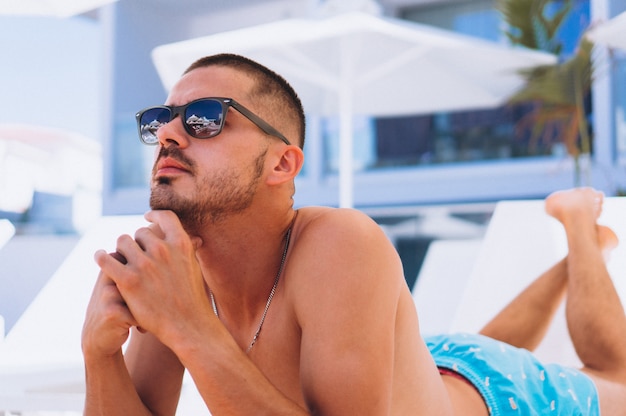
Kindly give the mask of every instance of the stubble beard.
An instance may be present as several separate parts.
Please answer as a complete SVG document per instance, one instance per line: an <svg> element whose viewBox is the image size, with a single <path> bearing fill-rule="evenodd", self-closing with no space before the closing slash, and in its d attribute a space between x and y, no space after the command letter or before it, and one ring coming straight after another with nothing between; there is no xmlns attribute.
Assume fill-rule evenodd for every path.
<svg viewBox="0 0 626 416"><path fill-rule="evenodd" d="M174 181L167 177L152 181L150 200L150 207L154 210L171 210L177 215L187 233L191 235L199 235L200 231L209 225L218 223L231 215L242 212L251 206L262 174L265 158L267 153L267 149L255 159L248 172L237 172L223 170L206 177L200 178L193 193L189 195L182 195L174 189ZM246 176L250 178L246 181Z"/></svg>

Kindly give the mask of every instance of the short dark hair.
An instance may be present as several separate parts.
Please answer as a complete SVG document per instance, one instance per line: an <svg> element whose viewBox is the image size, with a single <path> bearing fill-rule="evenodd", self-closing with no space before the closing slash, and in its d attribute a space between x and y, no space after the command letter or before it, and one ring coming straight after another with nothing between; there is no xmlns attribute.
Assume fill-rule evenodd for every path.
<svg viewBox="0 0 626 416"><path fill-rule="evenodd" d="M298 134L298 145L303 149L305 137L305 117L302 103L294 89L283 77L266 67L253 60L237 54L224 53L203 57L193 63L185 70L184 74L199 68L214 66L222 66L239 70L252 78L256 85L251 93L253 98L267 99L271 109L279 114L278 120L286 120L296 123Z"/></svg>

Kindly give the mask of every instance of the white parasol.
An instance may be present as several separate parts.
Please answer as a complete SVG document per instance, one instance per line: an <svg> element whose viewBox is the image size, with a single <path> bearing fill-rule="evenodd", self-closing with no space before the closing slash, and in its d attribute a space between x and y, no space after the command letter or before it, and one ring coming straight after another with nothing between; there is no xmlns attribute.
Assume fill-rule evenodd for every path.
<svg viewBox="0 0 626 416"><path fill-rule="evenodd" d="M0 3L0 15L31 15L42 16L67 17L87 12L118 0L2 0Z"/></svg>
<svg viewBox="0 0 626 416"><path fill-rule="evenodd" d="M349 12L326 18L290 19L160 46L153 51L153 60L166 89L170 89L188 65L202 56L225 52L242 54L267 66L284 76L301 96L307 114L340 115L340 158L339 173L340 207L353 206L352 115L359 114L376 116L412 114L494 107L503 104L510 95L524 84L517 72L521 69L555 62L555 57L541 52L517 49L431 27L397 19L385 18L362 12Z"/></svg>

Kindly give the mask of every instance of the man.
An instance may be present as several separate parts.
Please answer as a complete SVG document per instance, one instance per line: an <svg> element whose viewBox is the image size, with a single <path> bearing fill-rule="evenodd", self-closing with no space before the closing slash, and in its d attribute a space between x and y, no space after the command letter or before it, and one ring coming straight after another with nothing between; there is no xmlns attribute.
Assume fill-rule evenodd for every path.
<svg viewBox="0 0 626 416"><path fill-rule="evenodd" d="M85 415L174 415L184 370L188 370L212 415L454 415L521 414L530 408L541 414L552 408L564 414L597 414L598 403L604 415L622 414L626 403L626 318L603 262L602 253L617 244L612 232L595 224L601 209L602 195L588 188L555 194L547 202L548 212L564 224L571 254L544 275L486 327L483 336L421 339L416 311L396 251L376 223L357 211L316 207L293 209L294 180L303 163L304 117L298 97L281 77L256 63L237 55L218 55L200 59L189 68L168 95L167 106L152 107L137 114L141 141L158 145L152 176L150 226L118 238L116 254L97 252L95 258L101 269L87 312L82 338L87 384ZM585 366L581 372L557 367L543 367L526 352L493 339L507 341L515 346L533 348L566 290L572 339ZM504 374L499 368L504 362L522 370ZM494 369L488 366L491 351L498 355ZM124 355L121 348L133 332ZM526 383L532 371L538 375Z"/></svg>

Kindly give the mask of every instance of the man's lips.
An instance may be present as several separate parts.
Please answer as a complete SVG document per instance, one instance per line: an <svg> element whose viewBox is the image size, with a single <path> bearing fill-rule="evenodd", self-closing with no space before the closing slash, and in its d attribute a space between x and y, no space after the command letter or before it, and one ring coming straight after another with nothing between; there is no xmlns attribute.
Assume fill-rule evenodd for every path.
<svg viewBox="0 0 626 416"><path fill-rule="evenodd" d="M189 173L190 171L185 165L179 162L174 159L169 157L166 157L161 159L157 162L156 171L155 170L156 176L165 175L177 174L184 173Z"/></svg>

